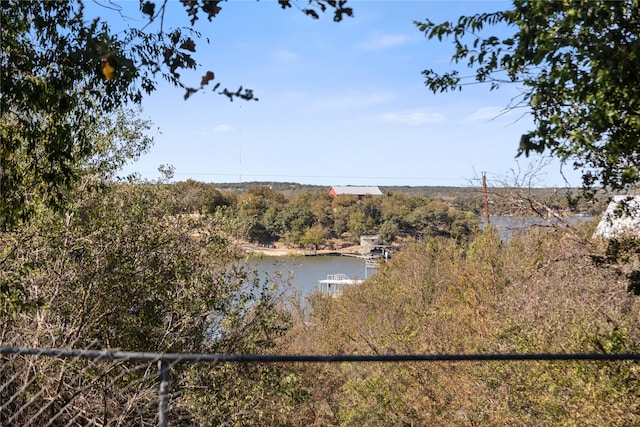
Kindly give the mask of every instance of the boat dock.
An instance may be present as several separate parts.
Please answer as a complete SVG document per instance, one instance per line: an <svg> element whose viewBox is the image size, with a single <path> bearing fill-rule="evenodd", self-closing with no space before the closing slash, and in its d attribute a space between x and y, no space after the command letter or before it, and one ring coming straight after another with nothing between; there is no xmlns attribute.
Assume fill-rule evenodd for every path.
<svg viewBox="0 0 640 427"><path fill-rule="evenodd" d="M323 296L330 296L335 297L341 295L343 291L344 286L352 285L362 283L364 280L355 279L351 279L344 274L334 274L332 275L327 275L327 279L323 280L319 280L318 284L319 290Z"/></svg>

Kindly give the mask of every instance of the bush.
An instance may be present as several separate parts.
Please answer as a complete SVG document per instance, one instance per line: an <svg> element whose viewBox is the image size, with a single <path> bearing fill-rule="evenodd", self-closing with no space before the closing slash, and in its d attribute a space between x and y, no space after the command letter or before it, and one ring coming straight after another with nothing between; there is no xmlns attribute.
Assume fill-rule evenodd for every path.
<svg viewBox="0 0 640 427"><path fill-rule="evenodd" d="M640 299L626 291L626 277L615 269L592 263L591 256L594 248L577 233L541 230L517 237L507 245L501 242L495 230L490 229L468 243L447 239L435 238L412 245L397 255L374 276L335 299L312 298L313 328L296 325L293 330L304 329L295 345L298 352L343 353L351 354L564 352L637 352L640 348ZM416 363L355 365L347 364L301 371L303 383L312 390L323 390L303 405L333 408L329 423L344 425L604 425L623 426L640 424L640 371L634 362L568 362ZM299 413L313 413L312 407L306 407Z"/></svg>

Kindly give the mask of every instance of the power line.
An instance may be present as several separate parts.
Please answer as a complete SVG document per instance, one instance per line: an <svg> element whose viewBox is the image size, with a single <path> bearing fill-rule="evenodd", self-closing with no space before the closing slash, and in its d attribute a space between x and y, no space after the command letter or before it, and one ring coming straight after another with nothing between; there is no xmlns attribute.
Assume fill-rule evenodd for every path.
<svg viewBox="0 0 640 427"><path fill-rule="evenodd" d="M289 179L298 178L329 179L360 179L381 180L385 179L392 180L412 180L435 181L471 181L471 179L458 177L410 177L388 176L357 176L335 175L303 175L281 174L249 174L244 172L239 175L245 178L249 177L266 178L285 178ZM217 173L195 172L174 172L174 175L191 176L216 176L225 177L229 176L238 177L239 173ZM140 171L141 174L158 174L158 172Z"/></svg>

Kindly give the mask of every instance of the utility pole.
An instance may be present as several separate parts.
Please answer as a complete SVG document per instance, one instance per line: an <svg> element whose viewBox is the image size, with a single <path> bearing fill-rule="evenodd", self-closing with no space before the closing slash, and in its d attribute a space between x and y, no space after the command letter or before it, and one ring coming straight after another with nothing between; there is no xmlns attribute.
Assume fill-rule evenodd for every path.
<svg viewBox="0 0 640 427"><path fill-rule="evenodd" d="M490 224L489 210L488 203L488 199L486 183L486 173L484 172L483 171L482 178L483 196L486 224L485 228L489 226Z"/></svg>

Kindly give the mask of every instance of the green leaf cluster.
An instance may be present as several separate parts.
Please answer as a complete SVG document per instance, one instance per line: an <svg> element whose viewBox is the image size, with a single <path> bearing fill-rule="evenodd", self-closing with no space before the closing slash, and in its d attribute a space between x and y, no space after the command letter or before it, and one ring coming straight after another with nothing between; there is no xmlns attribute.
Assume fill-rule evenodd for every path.
<svg viewBox="0 0 640 427"><path fill-rule="evenodd" d="M79 181L83 164L99 152L91 130L101 125L102 116L120 113L128 106L139 105L143 98L157 89L158 82L164 80L183 90L185 99L206 87L230 99L257 100L252 90L241 86L234 91L215 81L214 71L207 70L197 84L188 84L181 73L197 69L196 52L201 35L192 27L202 14L211 21L221 10L220 1L204 0L181 2L191 25L168 29L164 21L170 2L139 1L140 25L118 25L112 19L122 19L120 6L115 2L94 5L105 15L97 17L88 14L83 0L54 1L8 0L0 4L0 82L2 95L0 99L0 139L0 229L22 225L36 212L30 201L35 197L49 206L61 209L66 202L69 191ZM334 10L334 21L353 14L344 1L313 0L301 11L318 18L317 10ZM280 7L291 7L291 1L280 1Z"/></svg>
<svg viewBox="0 0 640 427"><path fill-rule="evenodd" d="M531 112L535 128L522 136L517 155L548 152L582 172L584 188L589 189L599 186L616 190L628 188L640 182L640 149L640 97L636 88L640 86L640 3L636 0L609 2L578 1L546 2L515 0L510 10L460 17L457 22L434 23L430 21L415 23L429 39L452 39L454 50L452 57L454 64L461 63L475 70L474 82L490 84L491 90L513 82L522 88L522 95L507 108L525 107ZM457 69L443 73L431 69L423 71L427 87L435 93L463 88L468 82L461 77ZM511 30L506 37L487 36L486 26L493 26L496 31Z"/></svg>

